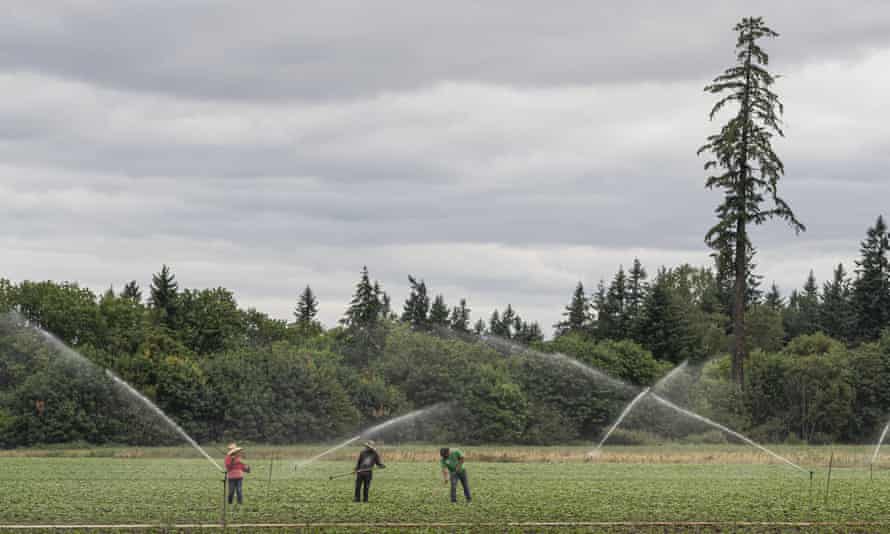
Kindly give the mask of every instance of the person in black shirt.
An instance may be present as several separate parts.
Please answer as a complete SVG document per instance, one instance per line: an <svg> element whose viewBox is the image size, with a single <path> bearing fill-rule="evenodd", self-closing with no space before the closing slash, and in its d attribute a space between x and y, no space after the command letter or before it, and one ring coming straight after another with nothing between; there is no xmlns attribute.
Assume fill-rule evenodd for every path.
<svg viewBox="0 0 890 534"><path fill-rule="evenodd" d="M354 501L359 503L362 496L364 502L368 502L369 489L372 478L372 472L375 465L381 468L385 468L377 451L374 442L369 440L364 443L364 448L359 454L355 470L356 477Z"/></svg>

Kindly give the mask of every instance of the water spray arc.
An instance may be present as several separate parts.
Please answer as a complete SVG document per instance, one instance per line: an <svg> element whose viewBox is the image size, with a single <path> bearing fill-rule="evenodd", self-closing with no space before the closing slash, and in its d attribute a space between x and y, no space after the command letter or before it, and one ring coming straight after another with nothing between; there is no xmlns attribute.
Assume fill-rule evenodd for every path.
<svg viewBox="0 0 890 534"><path fill-rule="evenodd" d="M686 368L688 360L684 360L682 363L674 368L651 387L647 387L637 395L627 404L613 424L609 428L594 450L587 455L594 456L598 455L604 445L612 434L640 401L651 391L657 391L672 381L675 376L676 376Z"/></svg>
<svg viewBox="0 0 890 534"><path fill-rule="evenodd" d="M594 455L598 454L605 443L616 429L633 409L639 401L640 401L649 393L651 388L646 388L642 391L629 403L626 406L614 423L609 428L595 449L589 454Z"/></svg>
<svg viewBox="0 0 890 534"><path fill-rule="evenodd" d="M770 450L747 437L723 425L696 413L681 407L652 392L651 397L657 402L677 412L700 421L724 432L766 453L805 474L810 473L799 465L784 457Z"/></svg>
<svg viewBox="0 0 890 534"><path fill-rule="evenodd" d="M369 438L382 431L393 426L422 418L446 410L453 405L450 403L438 403L433 405L393 418L363 431L356 435L304 461L297 462L294 467L295 470L303 468L326 456L343 448L363 438Z"/></svg>
<svg viewBox="0 0 890 534"><path fill-rule="evenodd" d="M212 464L215 468L221 472L225 471L210 455L175 422L145 396L125 381L117 376L110 370L106 368L105 373L116 385L122 388L128 393L138 399L157 415Z"/></svg>
<svg viewBox="0 0 890 534"><path fill-rule="evenodd" d="M881 447L890 429L890 421L884 427L881 433L876 445L872 456L870 462L870 466L873 466L877 459L879 455Z"/></svg>
<svg viewBox="0 0 890 534"><path fill-rule="evenodd" d="M16 312L8 313L0 313L0 324L4 329L11 328L15 331L26 332L37 335L48 345L55 349L57 355L97 372L103 371L101 367L92 362L47 331L34 324ZM125 381L108 369L104 369L104 373L117 386L132 398L137 399L148 408L212 464L220 472L226 471L177 424L158 407L147 398Z"/></svg>
<svg viewBox="0 0 890 534"><path fill-rule="evenodd" d="M680 414L702 422L730 435L748 444L803 473L812 475L811 473L792 461L770 450L747 437L725 426L685 408L679 406L662 397L655 392L658 388L662 388L683 370L688 364L685 360L653 386L638 393L612 427L616 427L635 405L645 398L649 397ZM585 370L587 375L607 379L609 383L618 385L623 389L635 390L634 386L614 378L575 359L565 355L559 354L559 361L570 363L574 367ZM508 348L510 354L515 353L549 356L517 345L509 341L491 336L484 336L482 340L491 345L495 344L499 346Z"/></svg>

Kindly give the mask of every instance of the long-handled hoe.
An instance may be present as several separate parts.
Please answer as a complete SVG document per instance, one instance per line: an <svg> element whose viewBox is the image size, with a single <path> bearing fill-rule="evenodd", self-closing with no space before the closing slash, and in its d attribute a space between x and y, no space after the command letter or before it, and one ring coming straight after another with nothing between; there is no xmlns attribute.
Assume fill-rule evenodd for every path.
<svg viewBox="0 0 890 534"><path fill-rule="evenodd" d="M353 471L347 472L329 476L329 480L331 480L344 477L353 475L358 473L367 472L371 470L372 469L362 469Z"/></svg>

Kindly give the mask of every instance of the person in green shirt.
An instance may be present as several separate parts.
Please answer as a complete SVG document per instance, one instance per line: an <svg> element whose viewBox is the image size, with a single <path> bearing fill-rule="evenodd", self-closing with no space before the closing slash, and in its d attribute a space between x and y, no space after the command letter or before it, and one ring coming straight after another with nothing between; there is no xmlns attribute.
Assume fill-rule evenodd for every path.
<svg viewBox="0 0 890 534"><path fill-rule="evenodd" d="M457 482L460 481L467 502L471 502L471 495L466 470L464 466L464 455L460 450L456 449L452 450L446 447L440 448L441 464L443 479L446 486L450 481L451 489L450 494L451 502L457 502L456 492Z"/></svg>

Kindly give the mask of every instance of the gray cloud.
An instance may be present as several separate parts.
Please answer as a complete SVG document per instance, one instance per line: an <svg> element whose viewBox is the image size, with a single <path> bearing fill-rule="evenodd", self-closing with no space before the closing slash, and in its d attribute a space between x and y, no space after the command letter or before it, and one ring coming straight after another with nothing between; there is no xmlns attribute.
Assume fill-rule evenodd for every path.
<svg viewBox="0 0 890 534"><path fill-rule="evenodd" d="M780 189L810 230L798 237L777 221L754 232L762 274L787 289L801 285L810 267L823 280L839 260L851 266L865 229L884 208L889 130L884 96L890 91L890 9L874 1L854 10L824 1L800 5L684 3L561 4L556 8L532 3L445 5L324 3L322 8L290 3L75 3L65 7L22 3L0 27L0 231L1 277L75 279L97 290L135 278L145 283L162 262L173 264L184 286L226 286L236 291L242 302L287 318L298 290L308 282L321 295L323 320L332 325L343 311L362 265L367 264L399 303L407 291L407 274L419 275L452 303L467 296L477 318L509 303L546 326L556 322L578 279L590 288L638 255L653 274L659 264L708 263L703 241L720 194L703 190L704 170L694 150L720 125L706 122L711 99L700 88L732 60L732 26L741 12L763 13L783 37L768 45L776 68L785 75L778 88L786 104L787 138L776 144L789 172Z"/></svg>
<svg viewBox="0 0 890 534"><path fill-rule="evenodd" d="M373 93L412 90L449 79L538 87L555 85L703 79L712 77L732 55L726 44L728 31L742 15L764 15L781 32L794 38L781 40L775 46L777 61L783 69L796 63L855 56L871 48L885 46L890 38L890 6L878 1L858 2L855 9L838 2L814 1L803 4L760 0L726 2L638 0L618 3L573 1L552 5L531 1L421 3L342 1L293 3L284 1L244 2L189 1L172 3L143 1L99 2L70 2L62 8L21 0L0 23L0 67L43 73L121 89L203 98L265 99L298 98L338 98Z"/></svg>

